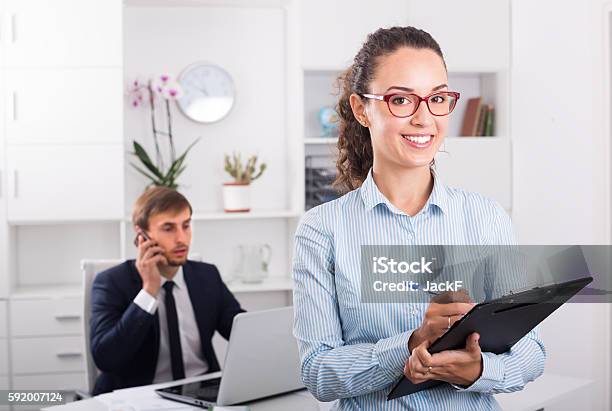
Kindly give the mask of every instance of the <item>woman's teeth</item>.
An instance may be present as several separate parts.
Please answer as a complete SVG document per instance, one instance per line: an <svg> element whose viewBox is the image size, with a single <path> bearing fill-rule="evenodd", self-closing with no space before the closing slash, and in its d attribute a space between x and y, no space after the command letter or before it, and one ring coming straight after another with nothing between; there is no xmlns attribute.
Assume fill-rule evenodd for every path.
<svg viewBox="0 0 612 411"><path fill-rule="evenodd" d="M416 136L402 135L402 137L412 142L419 144L423 144L427 143L431 140L432 136L431 135L425 136Z"/></svg>

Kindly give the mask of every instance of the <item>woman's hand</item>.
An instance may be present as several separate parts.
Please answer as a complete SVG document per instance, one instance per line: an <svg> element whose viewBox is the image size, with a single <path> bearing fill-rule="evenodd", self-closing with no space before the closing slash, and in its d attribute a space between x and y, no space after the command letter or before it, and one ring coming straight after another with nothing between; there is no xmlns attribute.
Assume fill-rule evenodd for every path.
<svg viewBox="0 0 612 411"><path fill-rule="evenodd" d="M469 311L470 311L475 304L469 300L470 302L437 303L432 300L424 316L422 324L411 335L408 344L410 353L419 345L426 341L431 344L442 335L458 320Z"/></svg>
<svg viewBox="0 0 612 411"><path fill-rule="evenodd" d="M473 333L466 339L466 348L461 350L449 350L431 355L427 350L430 345L428 341L424 341L413 350L411 355L405 365L404 370L404 375L412 382L416 384L431 380L437 380L464 386L469 386L477 380L482 373L482 365L481 350L479 344L479 334Z"/></svg>

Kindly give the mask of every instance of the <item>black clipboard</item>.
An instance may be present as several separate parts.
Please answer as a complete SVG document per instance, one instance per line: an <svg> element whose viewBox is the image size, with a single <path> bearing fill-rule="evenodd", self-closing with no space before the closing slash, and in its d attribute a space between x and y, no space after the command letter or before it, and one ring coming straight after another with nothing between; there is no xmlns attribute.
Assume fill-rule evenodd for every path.
<svg viewBox="0 0 612 411"><path fill-rule="evenodd" d="M507 295L498 299L478 304L471 309L463 318L455 322L448 331L434 342L428 350L432 354L446 350L464 348L466 339L472 333L477 331L480 335L479 343L483 352L491 352L497 354L505 353L518 341L563 304L593 280L590 276L566 282L545 286ZM441 381L428 381L418 384L414 384L403 376L395 385L388 395L387 400L391 400L440 385L448 383Z"/></svg>

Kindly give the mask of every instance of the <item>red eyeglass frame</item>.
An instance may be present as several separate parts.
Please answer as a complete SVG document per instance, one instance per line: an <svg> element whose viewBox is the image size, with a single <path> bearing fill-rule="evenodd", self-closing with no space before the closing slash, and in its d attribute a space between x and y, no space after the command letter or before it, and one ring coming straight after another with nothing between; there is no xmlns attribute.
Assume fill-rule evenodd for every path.
<svg viewBox="0 0 612 411"><path fill-rule="evenodd" d="M421 102L425 102L429 112L434 116L445 116L450 114L454 109L460 97L460 93L451 91L437 91L424 97L418 95L413 93L391 93L383 95L370 94L366 93L357 93L360 97L374 99L386 102L389 112L395 117L402 118L406 118L412 116L419 109ZM419 100L416 106L414 111L410 114L405 116L398 116L392 112L389 104L389 100L394 96L399 96L415 96ZM434 114L429 106L428 99L433 96L439 94L447 94L451 95L456 99L451 109L448 113L444 114Z"/></svg>

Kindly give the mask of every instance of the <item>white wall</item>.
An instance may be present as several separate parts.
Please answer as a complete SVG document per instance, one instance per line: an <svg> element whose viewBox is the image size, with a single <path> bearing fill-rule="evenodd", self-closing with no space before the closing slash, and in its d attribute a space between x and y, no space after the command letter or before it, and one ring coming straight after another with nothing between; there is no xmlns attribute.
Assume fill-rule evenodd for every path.
<svg viewBox="0 0 612 411"><path fill-rule="evenodd" d="M287 184L286 138L284 134L285 102L285 65L284 16L280 8L191 7L126 7L124 14L124 71L126 82L137 77L147 77L159 73L167 73L176 76L187 66L200 60L219 65L229 72L235 82L236 94L235 104L228 116L216 124L204 125L190 121L173 105L173 128L178 152L182 152L196 137L202 137L188 157L186 170L181 179L183 193L188 196L196 211L218 211L222 209L221 183L232 179L223 171L223 154L238 150L244 155L257 154L269 165L266 173L254 183L252 203L254 209L288 209L288 200L285 188ZM150 147L152 140L149 115L146 109L132 110L126 108L125 133L128 148L134 138ZM133 201L142 189L145 179L129 168L127 186L126 206L129 211Z"/></svg>
<svg viewBox="0 0 612 411"><path fill-rule="evenodd" d="M603 0L587 2L575 0L561 2L550 0L539 1L515 0L512 5L513 34L512 39L512 131L514 147L514 217L519 240L528 243L603 243L609 241L609 227L604 224L607 188L602 184L607 160L604 156L602 98L603 70Z"/></svg>
<svg viewBox="0 0 612 411"><path fill-rule="evenodd" d="M592 1L512 0L512 88L511 131L514 149L513 154L513 218L519 241L524 244L575 244L610 243L609 204L609 136L603 133L609 113L603 111L604 103L604 0ZM610 304L571 304L562 308L542 325L542 333L548 353L547 371L594 380L594 409L610 409Z"/></svg>
<svg viewBox="0 0 612 411"><path fill-rule="evenodd" d="M146 79L161 72L176 76L186 67L194 62L203 61L219 65L232 75L236 91L235 103L228 116L217 123L204 125L188 120L173 103L173 133L179 154L197 137L202 137L186 158L187 168L179 180L179 189L191 202L195 213L222 211L221 186L232 179L223 169L223 153L240 152L243 157L255 154L269 166L262 177L254 182L251 188L252 210L286 210L292 207L289 187L286 124L286 63L285 14L280 7L230 7L126 7L124 13L124 72L126 84L136 78ZM283 219L222 222L199 221L195 223L192 250L202 255L204 260L216 264L225 278L230 278L235 266L235 244L266 243L271 245L273 252L270 268L270 276L287 276L289 245L287 241L287 221ZM126 150L131 152L131 142L134 138L154 153L148 107L133 109L126 104L125 115ZM130 212L134 201L148 182L127 164L126 177L126 212ZM134 257L134 248L128 243L126 251L128 257ZM165 117L159 119L158 127L165 131Z"/></svg>

